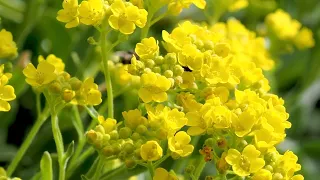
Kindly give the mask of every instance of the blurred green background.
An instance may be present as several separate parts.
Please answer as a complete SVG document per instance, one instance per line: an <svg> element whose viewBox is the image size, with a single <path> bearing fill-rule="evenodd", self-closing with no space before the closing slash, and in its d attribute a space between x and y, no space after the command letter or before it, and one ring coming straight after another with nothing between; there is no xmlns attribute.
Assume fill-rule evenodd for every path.
<svg viewBox="0 0 320 180"><path fill-rule="evenodd" d="M98 83L103 82L103 77L99 70L99 58L95 48L87 44L87 37L96 36L94 28L82 26L72 29L65 29L63 24L56 20L56 13L61 7L62 0L0 0L0 7L1 27L11 31L18 45L20 56L13 63L13 78L10 82L16 89L17 99L11 103L13 109L7 113L0 113L0 166L7 166L25 137L35 120L35 96L31 88L24 83L24 77L21 71L23 66L30 60L35 63L39 54L46 56L52 53L63 59L66 65L66 70L72 75L82 79L89 76L95 76ZM272 91L285 99L286 110L290 113L290 120L293 127L287 131L286 141L279 145L279 149L283 151L290 149L296 153L302 166L302 173L307 180L317 179L320 175L320 62L320 48L319 44L320 28L320 0L250 0L249 7L238 12L225 14L220 20L225 21L232 16L236 17L250 29L256 31L263 23L266 14L280 8L290 13L292 17L298 20L305 26L312 29L316 43L314 48L302 51L295 50L291 53L284 53L275 58L278 64L276 70L269 74L272 86ZM55 152L55 146L52 135L50 123L48 120L40 131L14 175L29 180L39 169L39 161L44 151ZM171 30L179 20L191 18L197 21L205 20L203 13L195 8L190 8L177 17L166 18L158 22L150 32L160 40L162 29ZM67 108L61 115L60 126L63 132L64 142L69 143L73 140L77 141L77 134L73 127ZM120 117L123 110L131 109L136 105L137 99L128 92L116 98L116 117ZM133 50L135 45L139 40L138 31L128 41L117 46L115 50ZM95 158L93 156L77 170L80 172L86 172ZM90 120L83 109L83 123L88 124Z"/></svg>

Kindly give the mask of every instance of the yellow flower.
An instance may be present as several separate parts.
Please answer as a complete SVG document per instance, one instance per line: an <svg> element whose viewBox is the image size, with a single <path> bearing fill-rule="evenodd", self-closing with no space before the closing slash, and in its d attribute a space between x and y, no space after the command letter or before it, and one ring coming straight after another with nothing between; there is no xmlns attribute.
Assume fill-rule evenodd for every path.
<svg viewBox="0 0 320 180"><path fill-rule="evenodd" d="M178 177L173 173L167 171L166 169L162 168L157 168L154 173L153 180L178 180Z"/></svg>
<svg viewBox="0 0 320 180"><path fill-rule="evenodd" d="M158 102L162 102L167 100L167 95L166 91L168 91L169 90L171 86L171 82L164 76L159 75L152 72L148 72L150 73L144 73L141 77L141 88L140 88L138 93L139 97L144 101L142 102L148 103L152 101Z"/></svg>
<svg viewBox="0 0 320 180"><path fill-rule="evenodd" d="M186 125L188 120L183 112L180 112L176 109L171 110L169 107L163 106L162 104L158 104L154 110L150 105L146 106L148 114L148 118L150 127L153 129L161 129L165 131L167 136L172 136L176 133L175 132L182 128L185 124Z"/></svg>
<svg viewBox="0 0 320 180"><path fill-rule="evenodd" d="M272 176L271 172L265 169L261 169L255 173L252 178L252 180L272 180Z"/></svg>
<svg viewBox="0 0 320 180"><path fill-rule="evenodd" d="M140 150L140 154L143 160L146 161L155 161L161 158L163 154L163 150L162 149L158 143L159 142L153 141L147 141L146 143L141 146Z"/></svg>
<svg viewBox="0 0 320 180"><path fill-rule="evenodd" d="M187 0L177 0L179 1L174 0L169 3L168 8L169 12L174 15L177 15L181 13L182 9L187 8L189 8L190 5L193 4L199 8L202 9L204 9L206 5L206 1L204 0L191 0L193 1Z"/></svg>
<svg viewBox="0 0 320 180"><path fill-rule="evenodd" d="M244 148L244 149L241 154L238 150L234 149L229 149L226 158L227 163L231 165L234 172L236 174L240 176L247 176L260 170L265 164L264 160L261 158L259 158L260 154L260 150L259 152L253 145L249 145Z"/></svg>
<svg viewBox="0 0 320 180"><path fill-rule="evenodd" d="M68 23L64 26L67 28L71 28L75 27L79 25L79 19L78 14L79 16L78 9L78 0L64 0L62 4L63 8L63 9L58 11L57 16L57 20L61 22Z"/></svg>
<svg viewBox="0 0 320 180"><path fill-rule="evenodd" d="M202 105L203 104L199 103L195 100L195 96L194 95L189 93L189 92L185 93L181 93L177 95L177 104L182 106L185 113L186 112L191 112L200 110L200 109Z"/></svg>
<svg viewBox="0 0 320 180"><path fill-rule="evenodd" d="M182 80L183 80L181 84L179 85L181 89L193 88L197 88L197 86L195 82L195 78L192 72L185 72L187 71L183 72L182 76Z"/></svg>
<svg viewBox="0 0 320 180"><path fill-rule="evenodd" d="M15 57L17 54L17 48L15 42L13 41L13 37L11 33L12 32L7 31L4 29L3 28L0 32L0 59L2 58Z"/></svg>
<svg viewBox="0 0 320 180"><path fill-rule="evenodd" d="M187 133L183 131L180 131L173 136L168 138L168 143L169 149L173 152L178 154L179 156L184 157L188 156L189 155L193 152L194 148L193 145L190 145L191 138Z"/></svg>
<svg viewBox="0 0 320 180"><path fill-rule="evenodd" d="M199 112L188 112L186 115L186 116L188 120L187 126L190 126L187 132L189 135L194 136L200 135L206 132L208 128L209 128L213 127L213 123L211 118L206 118L205 120Z"/></svg>
<svg viewBox="0 0 320 180"><path fill-rule="evenodd" d="M20 178L14 177L16 178L11 178L7 177L7 174L4 168L0 167L0 179L3 180L21 180Z"/></svg>
<svg viewBox="0 0 320 180"><path fill-rule="evenodd" d="M234 0L234 1L228 8L229 11L234 12L247 7L249 3L248 4L248 0Z"/></svg>
<svg viewBox="0 0 320 180"><path fill-rule="evenodd" d="M200 52L195 45L190 44L186 44L188 45L183 46L182 50L178 55L178 59L179 63L183 66L187 66L188 67L192 70L197 70L201 69L203 62L203 53Z"/></svg>
<svg viewBox="0 0 320 180"><path fill-rule="evenodd" d="M0 79L1 77L0 86L2 84L3 85L7 84L8 80L11 79L12 75L11 73L4 73L4 64L0 65Z"/></svg>
<svg viewBox="0 0 320 180"><path fill-rule="evenodd" d="M123 118L124 116L124 121L126 126L132 129L136 129L139 125L145 125L147 123L147 119L146 118L142 116L141 111L137 109L133 110L129 110L128 112L126 111L122 112Z"/></svg>
<svg viewBox="0 0 320 180"><path fill-rule="evenodd" d="M286 151L284 155L280 155L280 157L276 160L274 170L276 172L281 172L281 174L284 178L285 179L303 179L303 176L299 175L298 174L295 178L293 174L297 171L301 170L301 165L297 163L298 159L298 157L291 151Z"/></svg>
<svg viewBox="0 0 320 180"><path fill-rule="evenodd" d="M82 84L81 88L75 93L78 93L78 97L76 94L76 97L80 98L76 100L78 101L80 104L89 105L99 105L102 101L101 97L101 93L98 89L98 85L94 83L94 79L92 78L87 78Z"/></svg>
<svg viewBox="0 0 320 180"><path fill-rule="evenodd" d="M141 28L145 26L147 19L148 12L144 9L140 9L132 4L130 5L125 4L122 0L116 0L112 3L111 8L112 14L109 18L108 20L110 25L113 29L119 30L121 33L126 34L131 34L135 31L136 25Z"/></svg>
<svg viewBox="0 0 320 180"><path fill-rule="evenodd" d="M10 85L6 85L7 81L8 83L8 78L5 74L1 75L2 73L1 71L0 73L0 111L9 111L11 108L10 104L7 102L13 100L17 97L16 96L14 93L14 88Z"/></svg>
<svg viewBox="0 0 320 180"><path fill-rule="evenodd" d="M104 119L104 117L102 116L98 116L98 120L100 124L104 127L105 133L109 133L113 131L114 130L116 130L117 126L117 121L114 119L110 118Z"/></svg>
<svg viewBox="0 0 320 180"><path fill-rule="evenodd" d="M145 59L152 58L156 56L159 52L159 48L158 43L155 39L156 38L151 37L150 38L146 38L141 41L141 43L138 43L136 46L135 51L140 58Z"/></svg>
<svg viewBox="0 0 320 180"><path fill-rule="evenodd" d="M80 22L86 25L91 25L95 26L100 25L102 21L104 18L105 13L104 8L104 1L102 0L88 0L86 1L82 1L79 7L79 14Z"/></svg>
<svg viewBox="0 0 320 180"><path fill-rule="evenodd" d="M26 77L26 82L32 86L37 87L48 84L57 78L57 76L55 73L55 66L46 61L42 61L38 63L37 70L30 62L23 71L23 73Z"/></svg>
<svg viewBox="0 0 320 180"><path fill-rule="evenodd" d="M38 62L40 63L42 61L46 60L46 61L54 66L57 73L60 73L64 71L65 65L62 60L63 59L59 58L52 54L50 54L50 56L49 54L45 60L44 58L41 54L38 58Z"/></svg>
<svg viewBox="0 0 320 180"><path fill-rule="evenodd" d="M297 49L304 49L314 47L315 43L314 39L313 38L313 34L311 30L307 28L306 29L305 27L301 29L297 35L294 40L295 45L299 48Z"/></svg>
<svg viewBox="0 0 320 180"><path fill-rule="evenodd" d="M236 118L234 118L232 122L232 126L234 130L236 135L239 137L243 137L251 132L251 131L253 127L256 124L257 120L256 113L253 108L252 110L251 108L243 112Z"/></svg>
<svg viewBox="0 0 320 180"><path fill-rule="evenodd" d="M266 18L266 23L267 25L279 39L284 40L290 40L294 38L298 33L301 26L300 22L299 22L296 20L292 19L292 17L286 12L280 9L279 8L276 12L269 14Z"/></svg>

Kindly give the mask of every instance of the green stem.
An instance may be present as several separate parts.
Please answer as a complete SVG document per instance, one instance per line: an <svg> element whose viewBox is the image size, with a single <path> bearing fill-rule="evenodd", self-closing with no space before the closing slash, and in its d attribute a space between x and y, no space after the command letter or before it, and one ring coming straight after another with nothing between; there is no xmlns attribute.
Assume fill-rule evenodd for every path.
<svg viewBox="0 0 320 180"><path fill-rule="evenodd" d="M104 70L105 80L107 92L108 111L108 117L110 118L114 118L114 112L113 95L112 86L111 77L108 65L107 53L107 47L106 42L107 32L103 30L101 33L101 38L100 36L101 42L101 53L103 66Z"/></svg>
<svg viewBox="0 0 320 180"><path fill-rule="evenodd" d="M153 165L151 161L148 161L147 166L148 169L150 173L151 177L151 180L153 178L154 174L154 169Z"/></svg>
<svg viewBox="0 0 320 180"><path fill-rule="evenodd" d="M200 179L200 176L206 164L206 162L203 157L204 156L200 156L200 161L197 167L196 167L194 175L195 179Z"/></svg>
<svg viewBox="0 0 320 180"><path fill-rule="evenodd" d="M168 153L159 160L154 163L153 167L156 168L157 167L164 161L169 157L170 157L170 155L172 154Z"/></svg>
<svg viewBox="0 0 320 180"><path fill-rule="evenodd" d="M168 10L167 12L164 13L160 15L153 19L150 23L150 27L149 28L156 23L169 14Z"/></svg>
<svg viewBox="0 0 320 180"><path fill-rule="evenodd" d="M121 173L127 169L125 165L123 165L119 167L106 173L106 174L102 176L101 180L108 180L113 179L113 177Z"/></svg>
<svg viewBox="0 0 320 180"><path fill-rule="evenodd" d="M63 139L62 137L59 126L59 122L57 114L53 108L51 111L51 117L52 129L55 142L57 150L58 155L59 169L59 180L64 180L65 178L65 166L64 149Z"/></svg>
<svg viewBox="0 0 320 180"><path fill-rule="evenodd" d="M101 176L101 172L102 172L105 160L103 157L104 156L100 156L99 162L98 163L97 168L93 177L93 180L99 180Z"/></svg>
<svg viewBox="0 0 320 180"><path fill-rule="evenodd" d="M35 123L31 129L27 137L24 141L22 145L18 151L16 155L10 164L7 170L7 174L9 178L12 175L20 161L24 155L31 144L34 138L40 129L41 127L48 117L49 113L49 108L45 108L43 112L40 114L39 114L37 119Z"/></svg>
<svg viewBox="0 0 320 180"><path fill-rule="evenodd" d="M145 27L142 28L141 33L141 39L143 39L147 37L148 35L149 30L151 26L151 21L154 15L154 13L155 13L153 8L151 8L153 7L149 5L152 3L148 3L148 12L147 21Z"/></svg>

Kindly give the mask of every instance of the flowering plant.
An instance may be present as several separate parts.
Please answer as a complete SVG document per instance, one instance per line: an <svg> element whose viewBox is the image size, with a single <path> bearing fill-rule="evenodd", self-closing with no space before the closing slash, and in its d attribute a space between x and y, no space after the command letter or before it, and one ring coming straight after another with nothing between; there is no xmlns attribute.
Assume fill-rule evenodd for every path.
<svg viewBox="0 0 320 180"><path fill-rule="evenodd" d="M301 166L298 162L298 157L291 150L278 151L277 146L286 139L286 130L292 127L283 99L273 92L272 75L278 66L279 54L307 50L315 45L312 31L281 9L275 9L265 17L264 33L249 30L241 21L231 17L221 22L221 17L256 5L249 0L161 0L157 1L145 0L82 0L63 0L61 9L56 13L56 20L65 26L64 31L77 34L79 29L86 29L85 37L94 53L88 55L90 61L85 65L80 65L81 58L77 52L72 52L72 57L80 73L69 72L70 63L56 55L50 53L46 56L38 55L36 63L26 62L21 66L10 60L19 57L20 44L13 41L12 33L4 29L0 31L0 73L0 111L10 111L11 107L10 102L20 96L17 83L10 84L11 78L22 77L35 94L36 113L37 119L27 137L6 169L0 168L0 179L10 179L20 163L28 148L32 149L32 142L49 117L55 146L55 153L44 152L40 162L40 171L34 175L33 179L59 180L72 179L104 179L143 178L156 180L165 179L229 179L278 180L302 180ZM178 16L192 6L207 18L202 21L191 19L185 19L174 25L173 29L163 28L159 36L149 31L164 18ZM72 140L61 132L65 118L70 121L79 139ZM95 156L95 160L90 162L89 168L85 171L77 171L89 157ZM132 52L115 51L127 49L120 46L134 41L135 37L136 41ZM212 171L206 172L204 167L210 167ZM89 124L83 120L90 119ZM120 95L126 97L119 100Z"/></svg>

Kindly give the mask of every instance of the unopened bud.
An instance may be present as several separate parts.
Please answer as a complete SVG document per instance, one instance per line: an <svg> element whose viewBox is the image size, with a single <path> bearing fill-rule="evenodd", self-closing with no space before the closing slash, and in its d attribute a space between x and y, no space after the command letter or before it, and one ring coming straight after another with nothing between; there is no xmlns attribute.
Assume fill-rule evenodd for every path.
<svg viewBox="0 0 320 180"><path fill-rule="evenodd" d="M282 174L280 173L275 173L274 175L273 173L272 180L283 180L284 178Z"/></svg>
<svg viewBox="0 0 320 180"><path fill-rule="evenodd" d="M118 158L122 161L124 161L127 157L127 153L124 151L120 151L118 155Z"/></svg>
<svg viewBox="0 0 320 180"><path fill-rule="evenodd" d="M140 134L136 132L134 132L131 137L131 139L135 141L140 139Z"/></svg>
<svg viewBox="0 0 320 180"><path fill-rule="evenodd" d="M59 82L55 81L51 83L49 87L50 92L55 93L60 93L62 88Z"/></svg>
<svg viewBox="0 0 320 180"><path fill-rule="evenodd" d="M178 154L174 152L172 152L171 155L171 157L175 160L179 159L181 156Z"/></svg>
<svg viewBox="0 0 320 180"><path fill-rule="evenodd" d="M94 144L97 139L97 133L93 130L91 130L87 132L86 135L87 140L89 144Z"/></svg>
<svg viewBox="0 0 320 180"><path fill-rule="evenodd" d="M67 81L69 80L71 76L70 75L69 73L65 72L64 72L61 74L63 78Z"/></svg>
<svg viewBox="0 0 320 180"><path fill-rule="evenodd" d="M125 143L122 148L123 148L124 151L128 154L130 154L134 152L135 148L133 144L131 143Z"/></svg>
<svg viewBox="0 0 320 180"><path fill-rule="evenodd" d="M143 73L149 73L153 71L149 68L145 68L143 71Z"/></svg>
<svg viewBox="0 0 320 180"><path fill-rule="evenodd" d="M219 43L215 45L214 50L217 55L221 57L223 57L223 58L228 56L230 51L230 45L226 43Z"/></svg>
<svg viewBox="0 0 320 180"><path fill-rule="evenodd" d="M126 167L129 169L130 169L134 168L137 164L137 162L135 160L131 159L126 159L125 162Z"/></svg>
<svg viewBox="0 0 320 180"><path fill-rule="evenodd" d="M101 132L99 133L105 134L105 130L103 126L101 125L97 125L95 128L96 133L97 132Z"/></svg>
<svg viewBox="0 0 320 180"><path fill-rule="evenodd" d="M176 64L177 60L176 54L174 53L168 53L165 57L165 63L168 64L172 64L170 65Z"/></svg>
<svg viewBox="0 0 320 180"><path fill-rule="evenodd" d="M168 78L172 78L173 76L173 72L171 70L167 70L164 72L164 76Z"/></svg>
<svg viewBox="0 0 320 180"><path fill-rule="evenodd" d="M152 71L155 73L159 73L160 75L161 71L161 68L158 66L156 66L152 68Z"/></svg>
<svg viewBox="0 0 320 180"><path fill-rule="evenodd" d="M213 138L209 138L205 140L205 144L206 146L213 147L214 143L214 139Z"/></svg>
<svg viewBox="0 0 320 180"><path fill-rule="evenodd" d="M152 68L153 68L155 64L155 63L152 59L148 59L145 64L147 66L145 67Z"/></svg>
<svg viewBox="0 0 320 180"><path fill-rule="evenodd" d="M144 125L140 125L136 128L136 132L140 133L138 134L143 134L147 131L147 127Z"/></svg>
<svg viewBox="0 0 320 180"><path fill-rule="evenodd" d="M75 91L80 89L82 84L82 83L78 78L72 77L69 81L69 82L73 91L74 89Z"/></svg>
<svg viewBox="0 0 320 180"><path fill-rule="evenodd" d="M273 167L271 165L267 165L263 168L271 172L272 174L273 170Z"/></svg>
<svg viewBox="0 0 320 180"><path fill-rule="evenodd" d="M157 56L155 59L155 63L158 65L162 65L164 62L164 57L160 56Z"/></svg>
<svg viewBox="0 0 320 180"><path fill-rule="evenodd" d="M113 149L111 146L107 146L102 149L102 154L107 157L112 156L114 154Z"/></svg>
<svg viewBox="0 0 320 180"><path fill-rule="evenodd" d="M74 98L75 94L76 93L72 90L67 89L63 91L63 98L65 102L69 102Z"/></svg>
<svg viewBox="0 0 320 180"><path fill-rule="evenodd" d="M109 133L110 137L111 140L115 140L119 139L119 135L117 131L113 131Z"/></svg>
<svg viewBox="0 0 320 180"><path fill-rule="evenodd" d="M182 75L184 71L183 67L179 65L175 65L173 71L173 72L175 75L176 76L181 76Z"/></svg>
<svg viewBox="0 0 320 180"><path fill-rule="evenodd" d="M130 137L132 133L132 130L128 127L124 127L120 129L119 132L119 137L122 139L126 139Z"/></svg>
<svg viewBox="0 0 320 180"><path fill-rule="evenodd" d="M189 165L185 168L185 172L188 174L192 174L194 172L195 168L195 166L193 165Z"/></svg>
<svg viewBox="0 0 320 180"><path fill-rule="evenodd" d="M87 41L90 45L96 45L97 43L93 37L92 36L88 38Z"/></svg>
<svg viewBox="0 0 320 180"><path fill-rule="evenodd" d="M115 155L117 155L121 150L121 148L119 144L116 143L112 145L113 153Z"/></svg>

